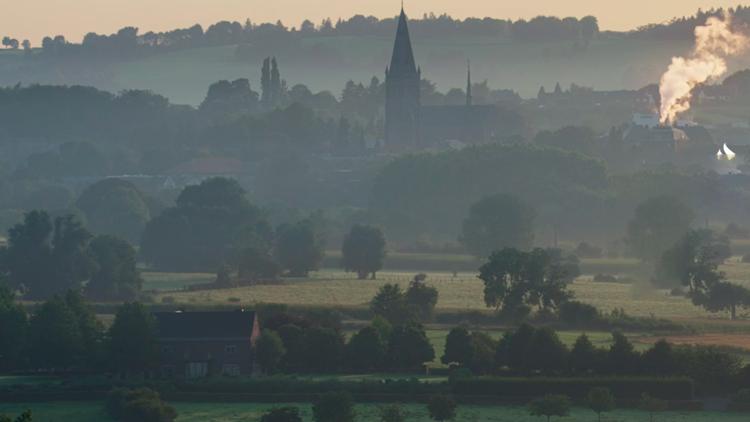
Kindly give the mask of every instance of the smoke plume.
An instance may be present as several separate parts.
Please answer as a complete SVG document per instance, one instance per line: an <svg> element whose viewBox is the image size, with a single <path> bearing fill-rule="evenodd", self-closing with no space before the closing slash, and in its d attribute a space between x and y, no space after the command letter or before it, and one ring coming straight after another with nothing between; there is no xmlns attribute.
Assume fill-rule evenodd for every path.
<svg viewBox="0 0 750 422"><path fill-rule="evenodd" d="M691 94L693 89L700 84L717 79L727 72L727 59L744 51L748 45L748 38L743 34L731 31L731 16L727 15L722 18L713 17L709 18L704 26L695 27L695 46L688 57L674 57L668 69L663 75L660 82L660 89L661 101L660 118L662 124L672 124L676 119L678 115L690 109Z"/></svg>

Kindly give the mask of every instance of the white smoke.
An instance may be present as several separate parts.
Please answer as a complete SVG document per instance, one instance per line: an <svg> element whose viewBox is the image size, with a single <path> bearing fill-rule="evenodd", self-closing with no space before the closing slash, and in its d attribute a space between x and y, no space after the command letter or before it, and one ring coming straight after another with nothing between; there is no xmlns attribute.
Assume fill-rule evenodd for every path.
<svg viewBox="0 0 750 422"><path fill-rule="evenodd" d="M676 119L678 115L690 109L691 94L693 89L700 84L717 79L727 72L727 59L744 51L749 45L747 37L743 34L731 31L731 15L721 18L713 17L709 18L704 26L700 26L695 28L695 46L688 57L674 57L668 69L663 75L660 82L660 90L661 100L660 119L662 124L672 124Z"/></svg>

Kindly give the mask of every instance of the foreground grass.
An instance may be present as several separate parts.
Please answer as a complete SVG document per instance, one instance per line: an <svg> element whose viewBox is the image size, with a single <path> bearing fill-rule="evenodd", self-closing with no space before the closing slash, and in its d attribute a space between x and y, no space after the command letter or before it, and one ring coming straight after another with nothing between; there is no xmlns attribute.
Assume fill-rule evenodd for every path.
<svg viewBox="0 0 750 422"><path fill-rule="evenodd" d="M217 403L173 403L179 414L177 422L247 422L258 421L263 413L273 407L292 405L300 407L304 421L312 421L312 414L309 404L273 404ZM46 403L0 404L0 413L17 414L26 409L32 409L34 420L45 422L115 422L104 413L101 403L93 402L72 403L68 402L52 402ZM529 416L527 410L521 407L479 406L459 406L456 421L480 421L535 422L542 419ZM661 422L710 422L718 420L729 422L747 421L747 415L715 412L666 412L657 416L655 420ZM605 420L623 422L640 422L650 420L645 412L630 410L617 410L605 416ZM378 404L365 404L356 406L357 422L374 422L378 421ZM408 421L425 422L430 420L423 405L411 404L403 406L409 414ZM575 408L570 417L555 420L577 422L597 421L596 415L588 409Z"/></svg>

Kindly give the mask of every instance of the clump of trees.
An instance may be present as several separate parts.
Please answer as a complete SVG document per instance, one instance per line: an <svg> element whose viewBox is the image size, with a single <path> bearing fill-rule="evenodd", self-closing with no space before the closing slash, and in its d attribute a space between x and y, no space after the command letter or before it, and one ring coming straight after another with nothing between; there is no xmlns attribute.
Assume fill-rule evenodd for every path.
<svg viewBox="0 0 750 422"><path fill-rule="evenodd" d="M426 284L426 274L417 274L404 293L398 284L384 284L370 302L370 308L373 314L384 318L393 324L401 324L412 320L423 322L431 320L439 295L437 289Z"/></svg>
<svg viewBox="0 0 750 422"><path fill-rule="evenodd" d="M718 236L709 230L694 230L688 232L669 249L664 252L657 268L657 280L664 284L669 283L678 283L688 289L688 295L696 306L701 306L711 312L728 311L732 320L736 318L738 308L750 306L750 290L726 280L726 275L718 269L719 265L725 261L731 254L728 240L722 236Z"/></svg>
<svg viewBox="0 0 750 422"><path fill-rule="evenodd" d="M6 277L11 288L20 291L28 298L42 300L69 290L83 290L89 297L104 300L133 300L140 293L142 281L136 268L135 251L126 241L110 236L93 237L74 215L59 216L53 220L45 211L31 211L24 216L24 221L8 230L8 245L0 250L0 270Z"/></svg>
<svg viewBox="0 0 750 422"><path fill-rule="evenodd" d="M535 307L542 311L553 311L569 300L573 295L566 288L580 273L578 260L575 256L563 254L559 249L534 249L530 253L508 248L491 254L487 263L481 266L479 277L484 283L484 300L486 305L508 315L518 314L519 309L529 309Z"/></svg>
<svg viewBox="0 0 750 422"><path fill-rule="evenodd" d="M692 210L681 201L671 196L653 197L638 205L632 218L628 224L626 241L630 248L633 255L646 262L656 263L665 251L677 242L689 230L694 217Z"/></svg>
<svg viewBox="0 0 750 422"><path fill-rule="evenodd" d="M110 392L106 401L106 408L107 412L114 420L122 422L173 422L177 417L177 413L175 409L164 402L158 393L148 388L140 388L138 389L116 389Z"/></svg>

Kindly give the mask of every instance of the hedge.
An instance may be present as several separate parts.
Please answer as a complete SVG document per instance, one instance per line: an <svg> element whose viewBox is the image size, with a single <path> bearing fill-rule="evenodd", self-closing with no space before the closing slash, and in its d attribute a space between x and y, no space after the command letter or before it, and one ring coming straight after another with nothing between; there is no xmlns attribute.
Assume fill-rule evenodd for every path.
<svg viewBox="0 0 750 422"><path fill-rule="evenodd" d="M639 399L643 393L666 400L692 400L694 396L694 385L692 380L685 378L519 378L476 377L453 380L451 385L453 393L457 395L490 395L510 398L515 397L537 397L549 394L564 394L575 400L583 400L592 388L599 387L609 388L613 395L619 399Z"/></svg>

